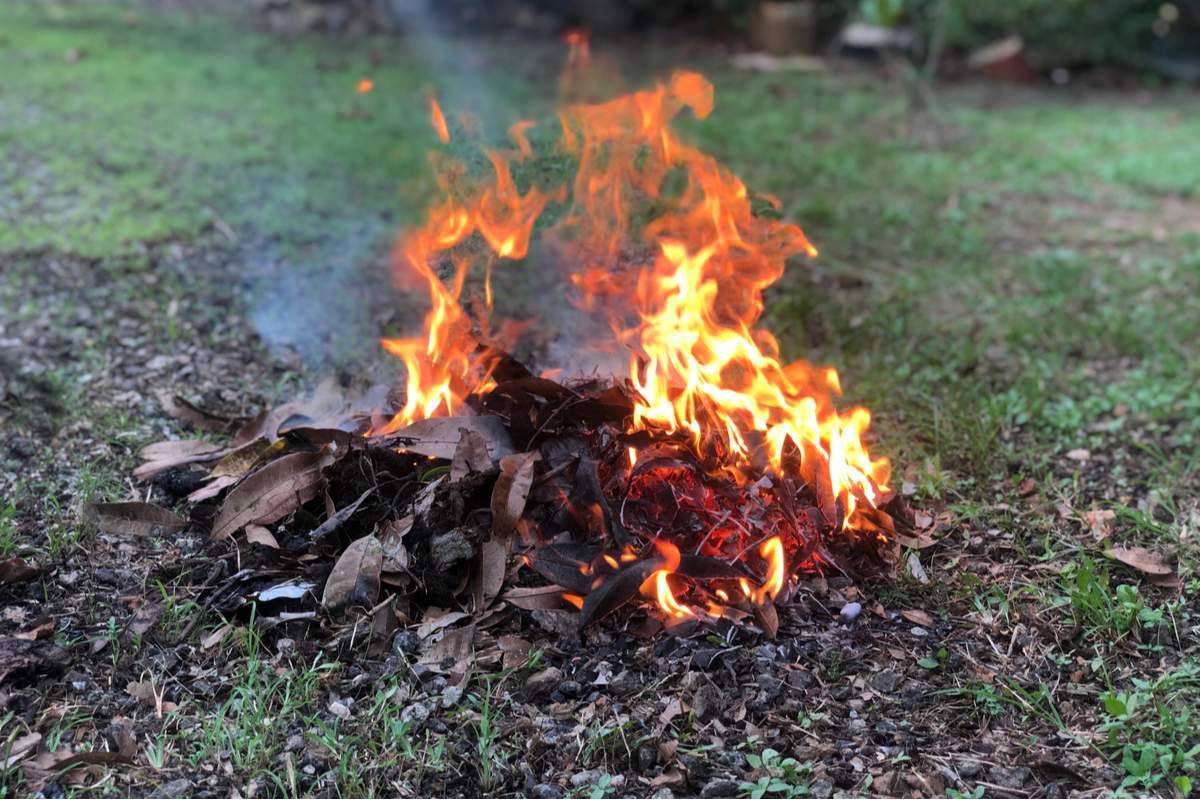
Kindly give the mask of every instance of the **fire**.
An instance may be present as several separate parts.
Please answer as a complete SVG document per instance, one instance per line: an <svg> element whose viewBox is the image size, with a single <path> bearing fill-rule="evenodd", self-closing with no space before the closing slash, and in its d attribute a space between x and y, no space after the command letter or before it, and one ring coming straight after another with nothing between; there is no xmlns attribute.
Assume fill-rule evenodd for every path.
<svg viewBox="0 0 1200 800"><path fill-rule="evenodd" d="M760 548L760 553L767 561L769 566L766 581L755 594L755 601L760 604L775 598L783 588L786 576L784 549L780 537L776 536L764 542Z"/></svg>
<svg viewBox="0 0 1200 800"><path fill-rule="evenodd" d="M681 618L694 615L693 611L688 607L679 603L674 597L666 577L670 574L667 570L658 570L654 574L655 597L659 607L671 617Z"/></svg>
<svg viewBox="0 0 1200 800"><path fill-rule="evenodd" d="M450 135L446 120L437 99L431 96L429 100L431 123L438 138L444 145L450 142Z"/></svg>
<svg viewBox="0 0 1200 800"><path fill-rule="evenodd" d="M578 165L572 181L556 188L519 190L511 169L533 155L526 133L534 123L520 122L508 132L516 148L488 152L492 175L485 181L465 182L466 166L443 163L439 177L445 199L433 205L424 224L403 237L396 248L395 273L399 285L424 287L432 302L421 337L384 340L383 346L403 360L407 371L407 401L397 414L374 432L385 434L424 417L453 413L470 393L490 384L486 360L476 356L479 345L500 344L490 325L492 271L499 264L525 258L536 221L550 203L565 203L557 222L541 235L570 264L579 307L608 319L617 341L629 349L627 378L637 395L629 428L685 435L697 452L712 457L737 479L753 464L768 463L777 475L793 475L815 490L824 509L840 507L844 527L872 529L867 517L887 489L888 461L871 458L863 439L871 418L864 407L839 412L833 401L842 391L837 371L800 361L784 363L775 336L757 324L763 312L763 291L782 276L787 258L818 255L799 226L754 213L754 199L742 182L709 155L679 139L670 123L684 109L703 119L713 108L713 86L698 73L679 71L665 83L599 104L569 104L558 113L560 151ZM771 578L761 592L772 597L783 587L781 543L762 553L772 564ZM587 67L587 39L572 34L569 71ZM484 276L484 298L466 303L463 291L468 272ZM431 118L441 141L450 139L440 107L430 99ZM485 247L458 247L471 238Z"/></svg>

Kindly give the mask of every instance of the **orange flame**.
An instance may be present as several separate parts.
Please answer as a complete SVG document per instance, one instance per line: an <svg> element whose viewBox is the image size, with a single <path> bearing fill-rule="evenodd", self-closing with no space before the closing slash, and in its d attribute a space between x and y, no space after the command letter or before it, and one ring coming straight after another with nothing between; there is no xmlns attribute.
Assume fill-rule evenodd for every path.
<svg viewBox="0 0 1200 800"><path fill-rule="evenodd" d="M759 549L760 554L768 561L768 569L767 578L765 582L754 595L754 599L759 605L775 598L783 588L786 574L784 548L780 537L775 536L764 542Z"/></svg>
<svg viewBox="0 0 1200 800"><path fill-rule="evenodd" d="M667 579L669 572L665 570L657 570L654 574L655 598L660 608L671 617L680 618L694 615L692 609L685 605L679 603L675 598L672 592Z"/></svg>
<svg viewBox="0 0 1200 800"><path fill-rule="evenodd" d="M551 200L572 200L543 238L563 251L561 262L579 266L570 276L582 307L608 317L617 340L630 348L628 377L637 394L630 428L686 433L699 452L714 453L734 473L762 458L779 474L794 474L816 490L825 509L840 501L846 527L872 527L866 515L886 490L888 461L871 458L863 441L871 416L865 408L838 411L832 399L842 392L837 371L802 362L784 363L775 336L757 325L763 310L763 291L781 276L788 257L818 254L799 226L755 213L747 187L709 155L679 139L669 123L686 108L702 119L713 109L713 86L696 72L677 72L666 83L603 103L567 105L558 115L562 133L558 148L578 164L573 181L556 189L518 189L510 167L532 155L524 121L509 131L517 149L489 152L491 180L463 186L464 165L445 170L440 179L446 199L432 208L424 225L403 238L396 251L396 282L425 286L432 301L422 337L384 340L384 346L403 360L408 371L406 404L379 432L389 432L428 415L453 413L467 395L488 383L486 369L473 354L490 334L491 274L495 261L524 259L536 221ZM485 300L469 314L461 299L467 271L480 270L487 276ZM586 37L571 35L570 69L586 65ZM431 98L434 125L443 142L449 139L439 107ZM477 233L486 247L456 247ZM657 212L650 222L641 222L650 206ZM650 260L627 256L650 251Z"/></svg>
<svg viewBox="0 0 1200 800"><path fill-rule="evenodd" d="M357 92L360 94L366 94L372 91L374 87L374 83L372 79L368 78L361 78L357 85Z"/></svg>
<svg viewBox="0 0 1200 800"><path fill-rule="evenodd" d="M450 143L450 135L446 120L437 99L431 96L429 100L431 123L440 141L444 144Z"/></svg>

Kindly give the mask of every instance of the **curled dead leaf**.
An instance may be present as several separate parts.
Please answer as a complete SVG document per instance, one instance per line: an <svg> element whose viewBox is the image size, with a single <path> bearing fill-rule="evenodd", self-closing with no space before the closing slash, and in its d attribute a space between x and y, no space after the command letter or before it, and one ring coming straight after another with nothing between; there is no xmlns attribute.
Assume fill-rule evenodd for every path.
<svg viewBox="0 0 1200 800"><path fill-rule="evenodd" d="M381 589L380 577L383 563L383 547L373 534L353 541L338 559L326 583L322 599L322 606L328 610L339 610L352 605L373 606L378 600Z"/></svg>
<svg viewBox="0 0 1200 800"><path fill-rule="evenodd" d="M456 447L451 465L450 476L451 481L457 481L473 472L483 472L491 468L494 462L489 453L487 440L477 431L466 428L460 428L461 437Z"/></svg>
<svg viewBox="0 0 1200 800"><path fill-rule="evenodd" d="M457 611L450 611L438 608L429 608L424 619L417 629L417 635L422 639L426 639L434 633L470 616L467 612Z"/></svg>
<svg viewBox="0 0 1200 800"><path fill-rule="evenodd" d="M322 470L334 460L334 455L324 451L313 453L297 453L284 456L266 465L246 478L228 494L214 522L210 537L214 540L228 538L249 523L270 524L281 519L315 496L322 481Z"/></svg>
<svg viewBox="0 0 1200 800"><path fill-rule="evenodd" d="M103 533L143 536L161 535L181 531L188 523L169 510L149 503L139 502L119 502L115 503L89 503L84 510L84 520L92 524Z"/></svg>
<svg viewBox="0 0 1200 800"><path fill-rule="evenodd" d="M434 458L453 460L463 435L462 430L474 431L485 441L490 458L499 459L514 452L510 435L503 421L496 416L451 416L447 417L434 417L418 421L391 434L388 438L395 441L404 450Z"/></svg>
<svg viewBox="0 0 1200 800"><path fill-rule="evenodd" d="M499 536L505 536L514 531L523 513L533 481L534 467L541 456L539 452L534 451L506 456L500 460L500 474L496 481L491 499L491 509L493 521L493 531Z"/></svg>
<svg viewBox="0 0 1200 800"><path fill-rule="evenodd" d="M264 438L260 438L234 448L224 455L213 465L210 476L214 478L227 477L239 478L273 455L280 455L286 448L286 444L282 440L273 444Z"/></svg>
<svg viewBox="0 0 1200 800"><path fill-rule="evenodd" d="M237 483L239 479L233 476L223 476L210 480L207 484L188 495L187 500L192 503L199 503L217 496L227 488Z"/></svg>
<svg viewBox="0 0 1200 800"><path fill-rule="evenodd" d="M477 569L474 582L475 612L479 613L490 607L502 587L507 569L508 549L499 541L493 539L482 542L477 560Z"/></svg>
<svg viewBox="0 0 1200 800"><path fill-rule="evenodd" d="M251 544L256 544L273 549L279 550L279 545L275 537L270 530L263 526L254 524L249 524L245 528L247 542Z"/></svg>
<svg viewBox="0 0 1200 800"><path fill-rule="evenodd" d="M330 515L324 522L311 532L310 537L313 541L318 541L330 536L342 527L357 511L366 499L376 490L372 487L365 490L354 502Z"/></svg>
<svg viewBox="0 0 1200 800"><path fill-rule="evenodd" d="M925 611L920 609L905 609L900 612L902 617L913 624L928 628L933 626L935 622L931 615Z"/></svg>
<svg viewBox="0 0 1200 800"><path fill-rule="evenodd" d="M42 734L35 732L31 732L15 739L6 745L0 753L6 756L0 763L5 769L9 769L20 763L27 757L34 752L43 739Z"/></svg>
<svg viewBox="0 0 1200 800"><path fill-rule="evenodd" d="M765 636L769 639L774 639L778 631L779 622L777 610L773 602L768 600L764 603L754 607L754 612L756 620L763 630Z"/></svg>
<svg viewBox="0 0 1200 800"><path fill-rule="evenodd" d="M1115 511L1111 509L1090 510L1082 514L1083 520L1087 525L1095 541L1104 541L1112 532L1116 515Z"/></svg>
<svg viewBox="0 0 1200 800"><path fill-rule="evenodd" d="M23 559L19 557L12 557L0 562L0 585L15 584L30 580L40 574L40 570L30 565Z"/></svg>
<svg viewBox="0 0 1200 800"><path fill-rule="evenodd" d="M149 445L140 450L139 455L145 462L134 470L134 477L140 480L146 480L175 467L218 460L228 451L215 444L200 440L170 440Z"/></svg>
<svg viewBox="0 0 1200 800"><path fill-rule="evenodd" d="M543 609L557 609L563 607L564 603L563 595L566 590L561 585L548 585L550 586L526 587L516 587L508 590L501 596L502 600L520 608L528 610Z"/></svg>
<svg viewBox="0 0 1200 800"><path fill-rule="evenodd" d="M1174 574L1174 570L1162 555L1148 549L1140 547L1114 547L1107 550L1106 555L1142 573L1153 576L1166 576Z"/></svg>
<svg viewBox="0 0 1200 800"><path fill-rule="evenodd" d="M201 408L182 397L166 390L157 390L155 394L164 410L169 416L186 423L197 429L219 433L227 432L241 422L234 418L213 413Z"/></svg>

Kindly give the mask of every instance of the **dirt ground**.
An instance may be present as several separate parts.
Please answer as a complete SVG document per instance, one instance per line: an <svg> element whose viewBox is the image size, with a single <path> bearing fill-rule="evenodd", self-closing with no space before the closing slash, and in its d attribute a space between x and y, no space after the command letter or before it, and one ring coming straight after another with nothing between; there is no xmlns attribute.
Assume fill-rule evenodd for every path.
<svg viewBox="0 0 1200 800"><path fill-rule="evenodd" d="M387 243L425 198L423 93L436 76L395 40L277 39L236 18L125 6L48 5L0 9L0 390L0 794L51 796L485 795L508 796L1192 796L1200 756L1197 534L1200 529L1200 221L1197 97L1181 89L1095 95L945 86L940 120L910 110L879 76L859 71L801 78L736 72L724 56L687 47L654 56L696 63L716 81L718 112L688 132L756 187L777 194L823 249L817 266L789 274L770 295L769 320L790 353L838 366L850 401L875 411L874 446L893 460L895 487L915 506L920 534L897 577L854 585L844 578L809 579L781 611L778 637L642 634L620 617L576 635L554 618L510 607L496 614L489 634L519 642L519 657L477 665L465 687L416 667L420 615L380 642L365 619L326 616L290 625L264 600L224 613L203 604L253 546L210 542L200 528L162 536L100 531L83 512L94 501L146 500L181 509L182 487L133 480L138 449L157 440L201 435L164 411L159 394L176 393L210 411L241 417L300 395L330 373L348 391L394 374L374 341L409 321L414 301L385 292ZM496 40L477 46L474 67L513 66L496 95L545 110L533 96L552 52ZM386 102L352 89L369 72Z"/></svg>

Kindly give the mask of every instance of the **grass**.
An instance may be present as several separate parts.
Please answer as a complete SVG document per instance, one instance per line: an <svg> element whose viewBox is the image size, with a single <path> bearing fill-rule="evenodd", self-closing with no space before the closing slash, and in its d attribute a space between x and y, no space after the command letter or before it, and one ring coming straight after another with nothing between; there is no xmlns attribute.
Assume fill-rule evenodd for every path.
<svg viewBox="0 0 1200 800"><path fill-rule="evenodd" d="M761 192L776 194L823 252L816 264L796 266L769 294L768 322L789 354L838 366L850 402L873 410L874 449L889 455L918 506L951 514L950 546L920 554L936 585L902 581L876 590L887 608L927 608L940 624L966 617L1007 636L1033 620L1083 632L1036 654L1048 673L1087 673L1086 704L1040 674L1001 674L986 682L963 672L967 645L951 637L913 656L915 668L977 719L1064 731L1096 747L1119 776L1114 791L1190 794L1196 769L1197 656L1192 642L1200 497L1200 219L1200 117L1195 96L1167 90L1145 104L1128 98L1014 90L985 105L974 87L944 87L939 121L912 114L889 85L862 77L746 74L711 56L696 64L716 83L716 110L708 120L683 122L686 133ZM37 440L17 482L0 483L0 553L59 564L93 545L76 512L89 499L121 496L129 452L147 435L139 410L115 401L92 402L90 379L104 372L117 332L78 335L77 313L101 302L144 312L150 338L182 348L201 340L219 352L245 336L226 305L195 299L223 297L267 339L334 353L375 341L355 305L386 281L375 262L395 228L415 218L431 186L424 153L434 141L420 108L432 89L449 109L472 106L463 71L435 71L408 47L373 39L358 47L320 39L272 40L218 15L161 13L135 4L9 4L0 8L0 219L0 325L47 326L71 357L50 365L36 385L37 397L0 422ZM386 680L354 709L353 725L325 713L325 686L340 668L333 662L269 664L251 632L231 657L230 690L212 707L185 706L165 719L145 748L154 769L226 762L263 792L417 793L432 776L448 782L462 766L444 737L402 721L403 686ZM499 110L485 119L497 133L522 114L543 114L553 94L556 48L494 41L473 46ZM477 792L504 786L520 747L506 739L504 677L495 676L453 710L470 739ZM1110 541L1173 553L1186 591L1182 599L1138 583L1138 576L1106 561L1080 516L1097 507L1115 511ZM204 267L165 269L165 248L215 241L245 265L243 286L204 286ZM97 280L67 298L37 295L45 254L85 260ZM761 752L763 778L742 789L769 797L805 792L808 767ZM622 722L589 725L579 753L585 766L619 764L628 746ZM288 720L297 721L328 771L313 778L286 745ZM194 602L159 584L167 635L185 625ZM818 656L819 678L836 685L858 669L836 649ZM321 311L336 320L334 335L309 340L286 324ZM630 54L625 65L638 80L667 66L675 51ZM96 607L89 622L111 621L109 658L130 659L111 609ZM229 390L279 396L304 379L288 370L270 386L230 384ZM82 429L93 438L74 452L47 431ZM550 156L522 180L552 179L568 166ZM95 727L82 714L60 718L53 735ZM0 793L13 793L21 778L5 769ZM353 88L368 73L377 89L364 97ZM17 723L4 717L0 737L14 737Z"/></svg>
<svg viewBox="0 0 1200 800"><path fill-rule="evenodd" d="M1125 776L1118 789L1135 794L1161 790L1164 783L1170 784L1180 797L1190 797L1200 761L1200 743L1196 742L1197 709L1200 705L1200 663L1191 661L1152 680L1134 677L1130 690L1106 692L1101 698L1104 708L1104 722L1100 729L1105 735L1102 747L1119 759Z"/></svg>

